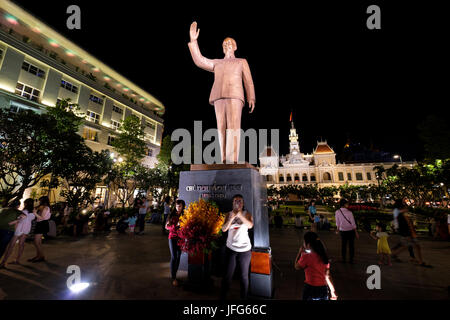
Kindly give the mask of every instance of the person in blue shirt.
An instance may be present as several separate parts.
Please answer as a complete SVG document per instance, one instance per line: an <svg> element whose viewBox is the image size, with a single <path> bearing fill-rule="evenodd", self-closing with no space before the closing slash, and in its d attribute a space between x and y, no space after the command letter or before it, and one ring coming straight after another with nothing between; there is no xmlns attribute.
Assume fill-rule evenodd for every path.
<svg viewBox="0 0 450 320"><path fill-rule="evenodd" d="M136 215L129 215L131 216L127 219L123 221L127 223L128 223L128 227L130 236L134 237L134 230L136 225L137 217Z"/></svg>
<svg viewBox="0 0 450 320"><path fill-rule="evenodd" d="M311 227L311 231L313 232L317 232L319 223L320 223L320 217L317 213L317 211L315 205L315 200L311 200L310 205L308 209L308 213L310 217L312 222Z"/></svg>

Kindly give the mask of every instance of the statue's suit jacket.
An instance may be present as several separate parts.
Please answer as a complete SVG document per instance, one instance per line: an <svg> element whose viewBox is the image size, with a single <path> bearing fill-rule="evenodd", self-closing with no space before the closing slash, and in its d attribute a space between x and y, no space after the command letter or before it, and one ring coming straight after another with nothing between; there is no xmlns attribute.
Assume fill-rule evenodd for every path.
<svg viewBox="0 0 450 320"><path fill-rule="evenodd" d="M243 83L244 84L248 102L255 101L255 94L253 82L249 66L246 59L235 58L215 59L207 59L201 55L197 41L193 41L188 43L189 48L194 62L197 66L203 69L214 73L214 81L209 100L210 105L214 105L214 101L219 99L230 98L238 99L245 103Z"/></svg>

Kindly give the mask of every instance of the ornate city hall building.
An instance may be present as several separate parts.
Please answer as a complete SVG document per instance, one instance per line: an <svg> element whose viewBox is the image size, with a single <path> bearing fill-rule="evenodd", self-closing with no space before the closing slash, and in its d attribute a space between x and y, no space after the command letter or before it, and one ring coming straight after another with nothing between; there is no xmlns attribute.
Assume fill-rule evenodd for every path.
<svg viewBox="0 0 450 320"><path fill-rule="evenodd" d="M279 186L293 184L297 185L308 184L316 184L320 187L331 186L337 186L346 184L351 185L368 185L377 183L374 167L382 165L386 170L395 164L399 164L397 161L388 162L366 163L336 163L336 152L330 147L326 141L319 141L312 154L305 154L300 151L299 141L297 132L292 121L289 138L290 144L290 152L285 156L279 156L272 148L268 148L259 156L260 164L260 172L265 178L267 185ZM408 161L400 163L401 166L412 167L417 163Z"/></svg>

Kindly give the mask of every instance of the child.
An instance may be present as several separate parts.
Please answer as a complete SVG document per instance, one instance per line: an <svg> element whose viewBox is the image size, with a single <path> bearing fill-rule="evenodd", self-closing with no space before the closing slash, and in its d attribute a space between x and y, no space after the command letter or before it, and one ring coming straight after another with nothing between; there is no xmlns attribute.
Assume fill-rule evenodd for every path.
<svg viewBox="0 0 450 320"><path fill-rule="evenodd" d="M388 235L386 231L386 226L382 223L377 223L376 228L376 234L374 230L370 234L373 239L378 240L377 243L377 254L379 254L380 259L378 264L386 264L390 266L392 266L390 257L391 253L391 251L388 242Z"/></svg>
<svg viewBox="0 0 450 320"><path fill-rule="evenodd" d="M138 218L134 215L130 215L130 217L124 221L128 223L129 232L130 236L134 237L134 231L137 219Z"/></svg>
<svg viewBox="0 0 450 320"><path fill-rule="evenodd" d="M324 246L319 239L317 234L313 232L307 232L304 236L304 242L295 260L295 269L304 268L305 276L305 281L302 300L328 300L328 288L330 292L332 300L336 300L337 296L333 285L331 279L329 271L330 266L328 257Z"/></svg>
<svg viewBox="0 0 450 320"><path fill-rule="evenodd" d="M25 240L29 233L31 229L31 223L35 216L33 212L36 212L34 208L34 200L30 198L24 201L24 209L22 210L23 214L16 220L9 223L11 225L16 224L15 232L13 237L10 241L6 250L4 254L3 259L0 264L0 268L5 266L7 260L12 253L17 240L19 240L19 247L16 259L10 264L20 264L20 259L24 249Z"/></svg>

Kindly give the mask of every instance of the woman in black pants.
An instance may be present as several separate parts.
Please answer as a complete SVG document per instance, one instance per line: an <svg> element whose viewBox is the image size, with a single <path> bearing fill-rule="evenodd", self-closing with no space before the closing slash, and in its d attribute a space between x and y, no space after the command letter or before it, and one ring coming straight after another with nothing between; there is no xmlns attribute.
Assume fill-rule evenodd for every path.
<svg viewBox="0 0 450 320"><path fill-rule="evenodd" d="M244 200L242 195L235 195L232 200L233 202L233 208L231 212L227 213L222 229L223 232L228 231L226 246L226 267L224 276L222 281L221 296L221 300L225 299L230 286L237 262L238 262L240 267L241 296L242 300L247 298L249 281L249 271L251 256L251 251L252 245L247 231L253 227L252 214L244 210Z"/></svg>
<svg viewBox="0 0 450 320"><path fill-rule="evenodd" d="M184 200L178 199L176 202L175 210L168 215L167 220L165 227L169 232L168 240L169 242L169 247L171 255L171 259L170 263L172 284L175 286L179 285L178 281L176 278L177 271L179 266L181 255L181 250L178 244L178 240L179 240L177 232L179 228L179 218L183 213L185 208L185 204Z"/></svg>
<svg viewBox="0 0 450 320"><path fill-rule="evenodd" d="M359 236L353 214L348 208L349 202L345 199L341 199L340 204L340 208L335 212L336 224L336 233L341 235L342 243L342 262L346 262L347 245L348 243L350 257L348 258L351 265L354 261L354 244L355 236L358 240Z"/></svg>

